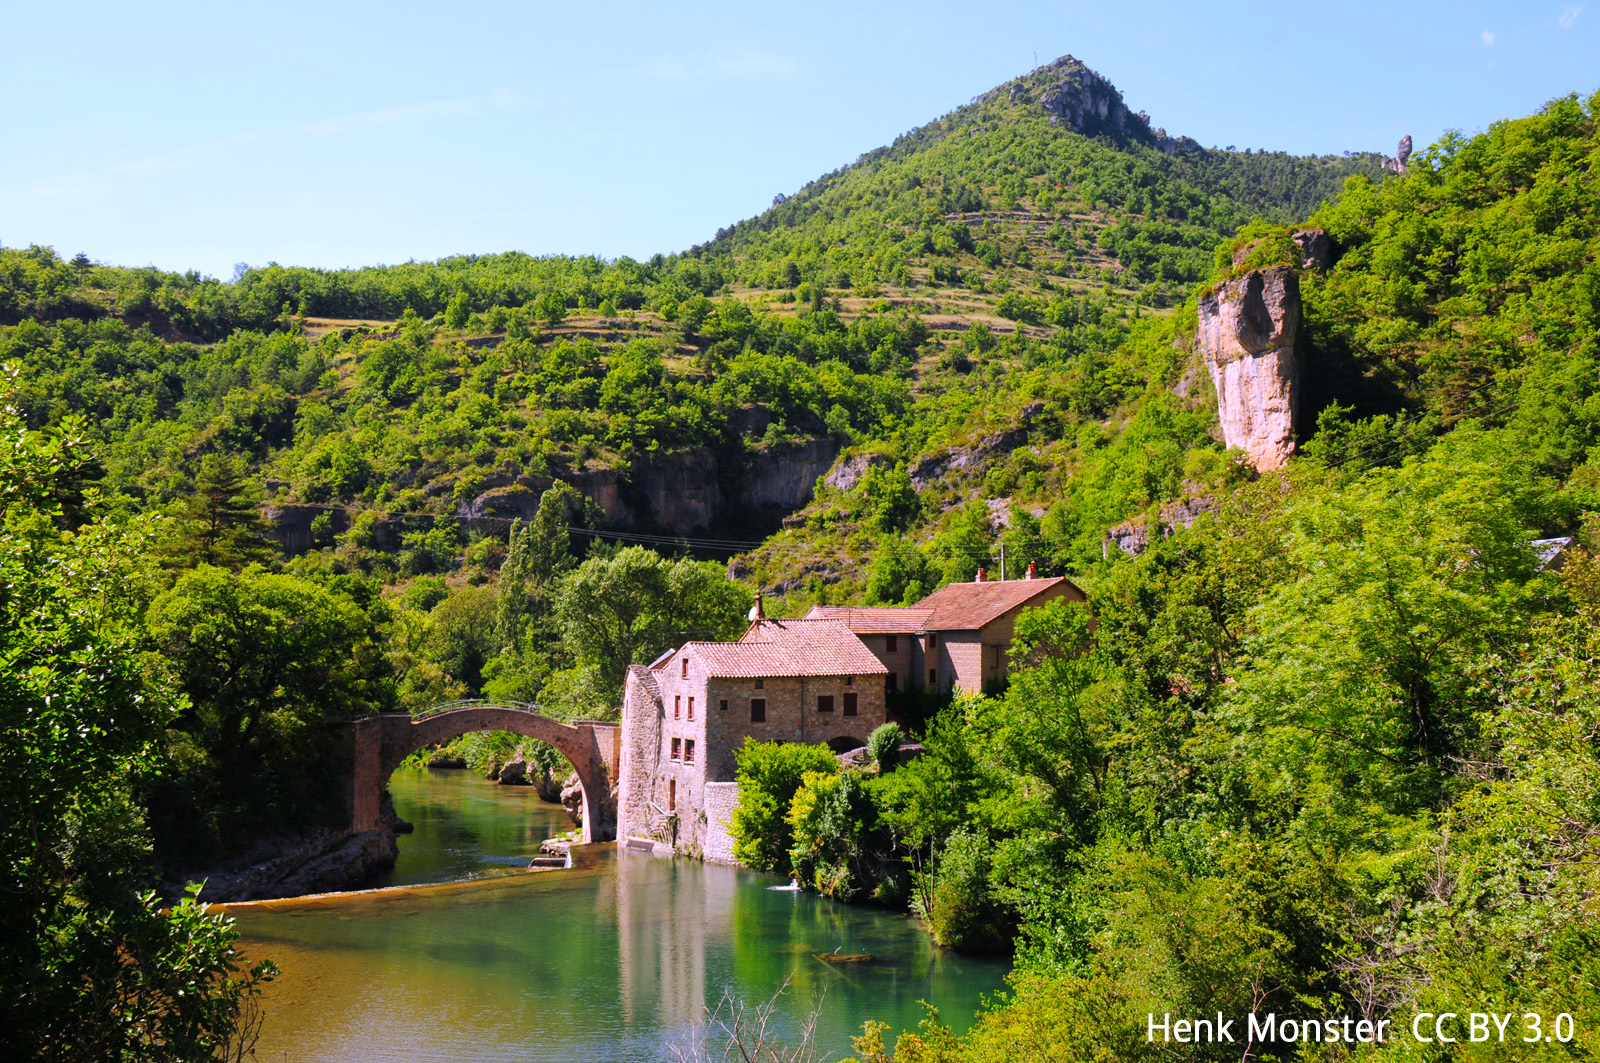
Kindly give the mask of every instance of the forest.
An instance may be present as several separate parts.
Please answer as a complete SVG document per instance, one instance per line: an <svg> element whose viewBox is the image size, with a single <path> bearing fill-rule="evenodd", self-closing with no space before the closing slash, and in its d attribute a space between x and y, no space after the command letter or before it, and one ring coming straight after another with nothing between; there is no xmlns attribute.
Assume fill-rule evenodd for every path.
<svg viewBox="0 0 1600 1063"><path fill-rule="evenodd" d="M1007 689L910 707L859 772L805 747L748 747L741 759L741 855L836 899L914 912L943 946L1015 956L1012 989L959 1038L934 1015L914 1034L862 1031L860 1060L1235 1058L1221 1046L1146 1044L1141 1020L1149 1012L1401 1016L1469 999L1495 1010L1580 1016L1571 1044L1496 1047L1495 1059L1595 1053L1595 837L1600 835L1596 621L1600 619L1600 96L1569 97L1470 137L1452 133L1389 176L1372 159L1161 147L1064 130L1015 93L995 92L814 183L686 253L640 261L500 254L338 271L241 264L230 280L105 265L45 248L0 248L0 719L0 840L13 897L1 917L0 1044L24 1058L205 1059L236 1046L271 964L239 962L230 925L182 890L187 875L337 817L321 720L482 696L533 701L565 718L615 713L622 671L685 639L736 636L756 589L791 616L818 602L905 603L999 561L1074 577L1091 601L1039 609L1019 625ZM1216 439L1216 407L1193 347L1197 297L1236 269L1292 263L1291 230L1325 228L1338 256L1301 276L1307 429L1288 468L1260 476ZM765 455L815 440L857 474L822 478L804 506L770 527L668 529L644 509L625 521L573 485L599 469L630 479L670 454ZM293 549L269 512L318 513ZM1206 500L1191 528L1163 528L1164 506ZM1342 1058L1315 1047L1275 1045L1253 1058ZM494 491L525 491L513 516L484 508ZM1111 545L1122 528L1152 529L1142 553ZM1558 566L1530 543L1571 538ZM902 763L897 737L924 747Z"/></svg>

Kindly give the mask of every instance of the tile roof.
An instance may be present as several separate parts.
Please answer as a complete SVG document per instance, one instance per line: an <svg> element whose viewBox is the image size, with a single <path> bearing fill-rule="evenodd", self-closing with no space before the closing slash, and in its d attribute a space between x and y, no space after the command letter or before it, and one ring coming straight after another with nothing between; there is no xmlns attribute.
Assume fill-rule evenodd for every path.
<svg viewBox="0 0 1600 1063"><path fill-rule="evenodd" d="M887 669L843 623L829 619L769 620L755 621L737 643L691 642L684 645L682 652L691 652L702 662L711 677L740 678L887 674Z"/></svg>
<svg viewBox="0 0 1600 1063"><path fill-rule="evenodd" d="M932 615L931 610L913 607L856 607L815 605L808 613L805 619L832 619L841 622L856 634L910 634L924 630L928 620Z"/></svg>
<svg viewBox="0 0 1600 1063"><path fill-rule="evenodd" d="M929 610L932 614L926 624L927 630L972 630L981 628L1010 610L1026 604L1041 593L1064 583L1080 599L1084 594L1064 577L948 584L919 602L915 608Z"/></svg>

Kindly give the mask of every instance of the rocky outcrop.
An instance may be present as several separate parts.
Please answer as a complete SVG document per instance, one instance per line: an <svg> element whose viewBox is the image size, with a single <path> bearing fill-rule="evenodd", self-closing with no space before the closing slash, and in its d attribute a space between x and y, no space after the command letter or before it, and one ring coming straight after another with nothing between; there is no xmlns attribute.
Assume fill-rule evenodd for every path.
<svg viewBox="0 0 1600 1063"><path fill-rule="evenodd" d="M1301 268L1305 270L1324 270L1332 265L1334 257L1331 240L1326 230L1319 228L1308 228L1292 232L1292 238L1302 254Z"/></svg>
<svg viewBox="0 0 1600 1063"><path fill-rule="evenodd" d="M1243 449L1258 472L1282 467L1294 452L1300 369L1294 351L1301 310L1298 276L1287 266L1252 271L1221 284L1200 300L1196 344L1210 372L1218 399L1218 413L1226 445Z"/></svg>
<svg viewBox="0 0 1600 1063"><path fill-rule="evenodd" d="M716 454L708 450L689 450L659 455L647 462L636 465L633 471L633 481L639 497L656 524L675 531L685 532L711 527L723 510L724 499L719 480L719 464Z"/></svg>
<svg viewBox="0 0 1600 1063"><path fill-rule="evenodd" d="M1408 162L1413 150L1413 141L1411 135L1407 134L1398 143L1395 158L1384 160L1384 169L1404 176L1408 174Z"/></svg>
<svg viewBox="0 0 1600 1063"><path fill-rule="evenodd" d="M1131 556L1137 556L1148 550L1152 537L1169 538L1176 530L1190 528L1201 514L1212 512L1216 509L1216 500L1210 496L1197 496L1161 506L1155 522L1143 518L1118 524L1108 529L1104 546L1106 550L1115 549Z"/></svg>
<svg viewBox="0 0 1600 1063"><path fill-rule="evenodd" d="M856 453L844 458L824 476L824 483L840 491L849 491L862 479L870 468L886 466L893 463L889 455L874 453Z"/></svg>
<svg viewBox="0 0 1600 1063"><path fill-rule="evenodd" d="M1032 402L1019 411L1019 424L990 434L970 445L953 447L947 450L922 457L911 466L909 473L912 486L920 492L950 473L984 468L996 458L1010 452L1025 443L1032 425L1045 410L1043 402Z"/></svg>
<svg viewBox="0 0 1600 1063"><path fill-rule="evenodd" d="M1091 135L1101 134L1147 139L1151 137L1147 116L1131 111L1124 102L1121 93L1112 83L1068 54L1041 68L1050 81L1038 94L1038 105L1056 122L1080 133Z"/></svg>
<svg viewBox="0 0 1600 1063"><path fill-rule="evenodd" d="M501 766L496 781L501 785L528 785L528 765L520 748L508 762Z"/></svg>
<svg viewBox="0 0 1600 1063"><path fill-rule="evenodd" d="M311 522L320 516L327 516L331 522L330 531L334 534L341 534L349 529L350 523L348 514L342 509L316 505L286 504L270 504L261 511L267 525L266 534L280 545L285 552L292 555L306 552L316 545Z"/></svg>
<svg viewBox="0 0 1600 1063"><path fill-rule="evenodd" d="M184 881L204 881L201 900L218 903L281 898L360 888L378 875L392 869L398 856L397 834L411 832L411 824L397 818L387 792L382 799L378 829L362 832L323 828L300 835L263 842L237 861L218 867L186 872L163 886L164 895L179 897Z"/></svg>
<svg viewBox="0 0 1600 1063"><path fill-rule="evenodd" d="M838 453L838 445L829 438L814 438L780 445L756 452L750 460L743 487L738 496L741 504L757 510L772 513L785 513L805 505L811 500L817 480L831 468Z"/></svg>

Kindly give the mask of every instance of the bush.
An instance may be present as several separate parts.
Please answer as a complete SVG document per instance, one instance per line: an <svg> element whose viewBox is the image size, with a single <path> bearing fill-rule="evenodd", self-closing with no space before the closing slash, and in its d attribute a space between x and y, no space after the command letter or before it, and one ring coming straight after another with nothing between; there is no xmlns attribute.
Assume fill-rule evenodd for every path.
<svg viewBox="0 0 1600 1063"><path fill-rule="evenodd" d="M793 845L789 856L798 881L838 901L868 900L894 907L904 906L909 888L904 866L890 834L883 825L872 783L858 771L807 773L791 804L786 820L792 829Z"/></svg>
<svg viewBox="0 0 1600 1063"><path fill-rule="evenodd" d="M986 832L959 827L950 836L932 874L931 901L927 914L936 942L957 951L1002 952L1009 950L1013 926L1008 911L995 899L989 879L991 860L991 844Z"/></svg>
<svg viewBox="0 0 1600 1063"><path fill-rule="evenodd" d="M882 775L890 772L899 764L899 751L904 732L898 723L888 722L875 729L869 737L867 744L868 751Z"/></svg>
<svg viewBox="0 0 1600 1063"><path fill-rule="evenodd" d="M784 873L790 871L791 830L787 818L791 803L806 776L837 772L837 760L825 745L809 746L791 743L760 743L748 737L737 755L737 778L739 789L739 805L730 824L734 838L734 855L741 863L752 869Z"/></svg>

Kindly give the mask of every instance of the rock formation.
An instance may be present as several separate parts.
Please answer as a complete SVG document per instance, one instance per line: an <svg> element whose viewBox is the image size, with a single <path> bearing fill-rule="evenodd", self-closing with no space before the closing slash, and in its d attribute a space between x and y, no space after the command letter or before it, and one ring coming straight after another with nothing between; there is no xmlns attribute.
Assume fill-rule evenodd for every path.
<svg viewBox="0 0 1600 1063"><path fill-rule="evenodd" d="M1292 238L1302 254L1301 268L1307 270L1322 270L1331 266L1334 258L1331 241L1326 230L1319 228L1308 228L1292 232Z"/></svg>
<svg viewBox="0 0 1600 1063"><path fill-rule="evenodd" d="M575 772L567 777L561 793L561 802L571 821L581 827L583 819L583 797L582 786L577 776ZM601 837L612 837L616 836L618 789L613 787L602 803L601 824L595 835Z"/></svg>
<svg viewBox="0 0 1600 1063"><path fill-rule="evenodd" d="M1403 176L1408 173L1407 164L1413 150L1413 141L1411 135L1407 133L1398 144L1395 158L1385 161L1383 168Z"/></svg>
<svg viewBox="0 0 1600 1063"><path fill-rule="evenodd" d="M1276 266L1252 271L1218 286L1200 300L1197 343L1212 377L1218 399L1218 413L1227 446L1242 448L1258 472L1282 467L1295 449L1295 419L1299 385L1298 366L1294 347L1301 311L1298 277L1290 267Z"/></svg>

